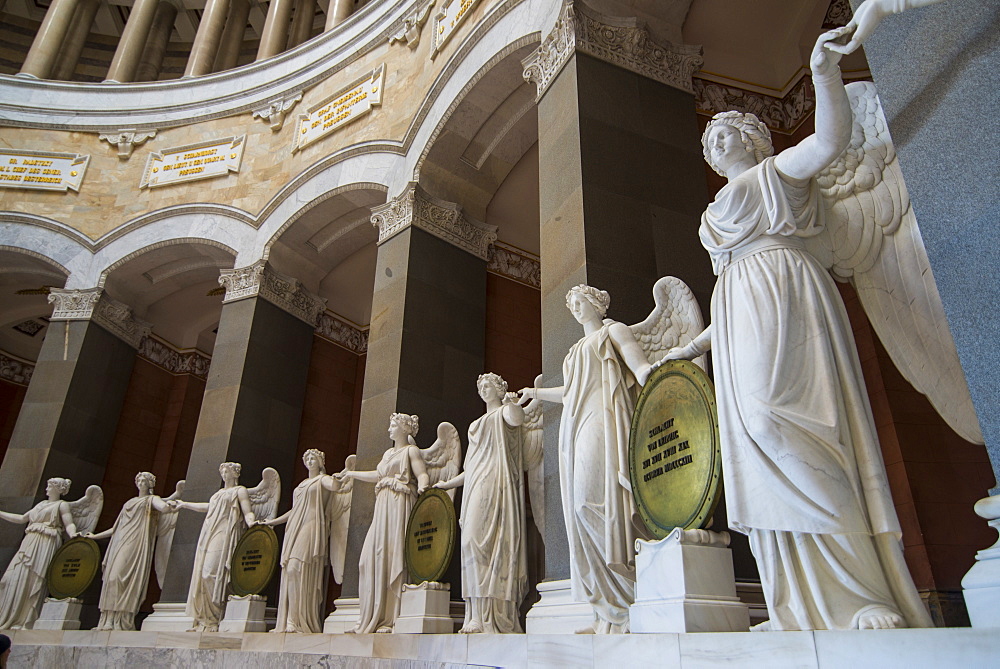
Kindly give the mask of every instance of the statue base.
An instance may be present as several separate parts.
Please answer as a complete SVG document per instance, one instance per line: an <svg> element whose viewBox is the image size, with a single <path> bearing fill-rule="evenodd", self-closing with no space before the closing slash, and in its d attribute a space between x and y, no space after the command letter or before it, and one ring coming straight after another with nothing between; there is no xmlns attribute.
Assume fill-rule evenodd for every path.
<svg viewBox="0 0 1000 669"><path fill-rule="evenodd" d="M589 603L576 601L572 597L570 579L539 582L536 588L541 598L531 608L527 614L525 628L527 634L572 634L579 630L593 625L595 618L594 610Z"/></svg>
<svg viewBox="0 0 1000 669"><path fill-rule="evenodd" d="M82 600L77 598L56 599L47 597L44 602L39 616L31 628L38 630L79 630L81 626L80 617L83 604Z"/></svg>
<svg viewBox="0 0 1000 669"><path fill-rule="evenodd" d="M219 632L265 632L267 627L265 621L267 597L259 595L251 595L243 596L229 595L224 616L219 625Z"/></svg>
<svg viewBox="0 0 1000 669"><path fill-rule="evenodd" d="M963 593L972 628L1000 627L1000 539L993 546L979 551L976 556L976 562L962 579ZM1000 495L983 499L975 504L975 513L986 520L990 526L1000 532Z"/></svg>
<svg viewBox="0 0 1000 669"><path fill-rule="evenodd" d="M454 622L451 616L450 584L426 581L418 585L404 584L400 602L400 614L396 621L393 629L394 633L449 634L454 632Z"/></svg>
<svg viewBox="0 0 1000 669"><path fill-rule="evenodd" d="M685 530L678 528L664 539L654 542L636 540L636 601L630 608L630 628L632 633L735 632L749 630L749 609L737 596L728 532L718 533L705 530Z"/></svg>
<svg viewBox="0 0 1000 669"><path fill-rule="evenodd" d="M327 616L324 622L323 632L327 634L344 634L349 630L354 628L358 621L360 614L360 604L358 596L348 598L339 598L334 601L334 611Z"/></svg>
<svg viewBox="0 0 1000 669"><path fill-rule="evenodd" d="M172 632L185 632L191 630L194 625L194 618L186 615L186 602L158 602L153 605L153 613L146 617L141 626L141 631Z"/></svg>

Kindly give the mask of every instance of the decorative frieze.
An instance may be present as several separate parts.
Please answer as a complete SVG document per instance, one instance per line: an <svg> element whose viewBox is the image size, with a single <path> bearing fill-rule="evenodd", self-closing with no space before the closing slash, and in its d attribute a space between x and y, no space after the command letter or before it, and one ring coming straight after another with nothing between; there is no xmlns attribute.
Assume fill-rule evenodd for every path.
<svg viewBox="0 0 1000 669"><path fill-rule="evenodd" d="M361 79L309 109L308 113L299 115L292 149L293 153L326 136L338 129L372 111L374 107L381 105L385 68L383 63Z"/></svg>
<svg viewBox="0 0 1000 669"><path fill-rule="evenodd" d="M810 76L803 76L782 99L698 78L694 79L696 107L699 113L710 115L731 110L755 114L773 132L791 133L815 110L815 93Z"/></svg>
<svg viewBox="0 0 1000 669"><path fill-rule="evenodd" d="M325 310L325 300L311 293L297 280L275 271L263 259L247 267L221 271L219 283L226 288L224 304L251 297L261 297L281 309L315 327L319 316Z"/></svg>
<svg viewBox="0 0 1000 669"><path fill-rule="evenodd" d="M430 11L437 0L427 0L402 20L403 22L399 30L390 36L388 42L391 45L397 42L405 42L410 49L415 49L419 43L422 29L428 19Z"/></svg>
<svg viewBox="0 0 1000 669"><path fill-rule="evenodd" d="M175 375L188 374L206 380L211 362L209 357L196 350L180 351L164 341L148 335L141 343L138 352L139 356Z"/></svg>
<svg viewBox="0 0 1000 669"><path fill-rule="evenodd" d="M0 350L0 379L19 385L26 386L29 384L34 370L34 364L15 357Z"/></svg>
<svg viewBox="0 0 1000 669"><path fill-rule="evenodd" d="M368 331L361 329L346 321L339 318L327 310L320 315L316 329L316 334L349 350L358 355L367 353L368 339Z"/></svg>
<svg viewBox="0 0 1000 669"><path fill-rule="evenodd" d="M239 172L244 151L246 135L192 144L167 150L161 153L155 152L149 156L139 188L165 186L209 178L225 176L232 172Z"/></svg>
<svg viewBox="0 0 1000 669"><path fill-rule="evenodd" d="M672 87L688 92L693 92L692 77L703 65L701 46L655 42L640 20L633 17L615 17L602 14L579 0L567 0L553 30L544 39L538 49L522 62L525 81L536 83L538 100L575 50L579 51Z"/></svg>
<svg viewBox="0 0 1000 669"><path fill-rule="evenodd" d="M475 6L479 4L480 0L443 0L440 10L435 16L432 27L433 42L432 47L432 57L438 53L461 25Z"/></svg>
<svg viewBox="0 0 1000 669"><path fill-rule="evenodd" d="M135 147L156 136L157 130L149 130L141 131L133 129L128 129L110 133L105 133L99 134L99 140L108 142L113 146L117 147L119 159L125 161L130 157Z"/></svg>
<svg viewBox="0 0 1000 669"><path fill-rule="evenodd" d="M261 119L268 123L273 132L279 131L282 127L286 115L298 102L302 100L303 94L301 91L292 95L269 101L264 107L256 109L252 111L252 117Z"/></svg>
<svg viewBox="0 0 1000 669"><path fill-rule="evenodd" d="M831 29L847 25L853 17L853 12L848 0L832 0L829 6L822 25L823 29Z"/></svg>
<svg viewBox="0 0 1000 669"><path fill-rule="evenodd" d="M458 204L441 200L430 195L417 184L412 182L405 192L385 204L372 209L372 223L379 231L379 245L412 224L484 260L488 258L489 248L497 239L496 226L488 225L467 217Z"/></svg>
<svg viewBox="0 0 1000 669"><path fill-rule="evenodd" d="M2 149L0 153L0 187L33 189L65 192L69 190L79 192L89 161L89 155L8 149Z"/></svg>
<svg viewBox="0 0 1000 669"><path fill-rule="evenodd" d="M47 300L55 306L50 321L68 321L91 320L137 349L143 338L149 334L152 325L135 317L131 307L111 298L100 288L81 290L52 288Z"/></svg>
<svg viewBox="0 0 1000 669"><path fill-rule="evenodd" d="M487 271L535 288L540 290L540 262L538 258L527 252L496 241L490 249L487 265Z"/></svg>

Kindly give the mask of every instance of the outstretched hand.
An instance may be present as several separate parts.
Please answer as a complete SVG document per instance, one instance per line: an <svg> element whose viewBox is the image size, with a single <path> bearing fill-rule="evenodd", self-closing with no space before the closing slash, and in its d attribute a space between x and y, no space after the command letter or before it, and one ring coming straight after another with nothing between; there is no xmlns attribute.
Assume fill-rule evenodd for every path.
<svg viewBox="0 0 1000 669"><path fill-rule="evenodd" d="M690 360L698 356L692 352L688 351L688 347L675 347L668 350L661 359L655 362L651 366L651 370L657 369L668 361L675 360Z"/></svg>
<svg viewBox="0 0 1000 669"><path fill-rule="evenodd" d="M517 405L524 407L530 400L537 398L537 389L532 387L526 387L518 391Z"/></svg>
<svg viewBox="0 0 1000 669"><path fill-rule="evenodd" d="M851 34L851 39L845 44L832 43L827 46L831 50L845 55L852 53L870 37L879 23L888 13L881 3L876 0L867 0L855 10L852 20L845 26L845 34Z"/></svg>
<svg viewBox="0 0 1000 669"><path fill-rule="evenodd" d="M814 76L829 76L835 74L843 54L835 40L842 40L849 32L849 27L845 26L824 33L818 38L811 55L810 66Z"/></svg>

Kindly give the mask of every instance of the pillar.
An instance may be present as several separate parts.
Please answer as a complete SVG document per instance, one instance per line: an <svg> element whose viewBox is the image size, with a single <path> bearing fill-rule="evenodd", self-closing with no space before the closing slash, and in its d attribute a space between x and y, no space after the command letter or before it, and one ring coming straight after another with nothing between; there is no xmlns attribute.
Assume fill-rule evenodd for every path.
<svg viewBox="0 0 1000 669"><path fill-rule="evenodd" d="M227 17L229 13L230 0L209 0L202 15L183 77L200 76L210 73L215 62Z"/></svg>
<svg viewBox="0 0 1000 669"><path fill-rule="evenodd" d="M135 74L135 81L154 81L158 79L178 10L174 4L166 0L161 0L158 4L151 28Z"/></svg>
<svg viewBox="0 0 1000 669"><path fill-rule="evenodd" d="M105 81L112 82L128 82L133 81L140 62L144 47L148 39L160 0L137 0L134 4L114 55Z"/></svg>
<svg viewBox="0 0 1000 669"><path fill-rule="evenodd" d="M398 411L420 416L419 446L426 447L435 441L437 425L444 420L453 423L461 434L464 448L468 425L484 412L476 390L477 377L484 372L486 300L486 256L490 244L496 239L495 226L487 226L466 217L459 206L433 198L419 186L411 185L401 196L374 210L372 220L379 229L379 244L358 439L357 469L373 470L390 443L386 432L390 414ZM351 523L342 597L357 597L358 561L374 508L374 487L360 482L354 487ZM453 597L461 593L457 569L446 577L452 584Z"/></svg>
<svg viewBox="0 0 1000 669"><path fill-rule="evenodd" d="M326 31L341 23L345 20L353 13L354 7L354 0L330 0L325 28Z"/></svg>
<svg viewBox="0 0 1000 669"><path fill-rule="evenodd" d="M538 85L539 173L548 176L539 183L542 322L543 386L562 385L561 365L568 350L584 333L565 306L565 295L573 286L584 282L611 293L608 317L630 324L642 321L653 308L652 286L660 276L678 276L692 288L706 317L715 277L696 231L708 200L691 77L701 64L700 47L660 43L663 53L661 61L635 46L651 39L642 28L620 27L628 21L609 19L579 3L570 3L538 50L524 61L525 77ZM558 429L561 405L545 404L545 581L569 578L569 559L558 472ZM614 65L601 59L611 52L602 46L603 35L610 33L624 46Z"/></svg>
<svg viewBox="0 0 1000 669"><path fill-rule="evenodd" d="M275 272L262 260L248 267L223 271L220 280L227 290L186 476L185 500L205 502L221 485L217 467L226 460L242 463L241 484L256 486L265 467L277 469L282 485L281 513L288 509L295 482L293 474L314 329L324 302L306 291L298 281ZM142 629L181 631L189 629L191 620L182 619L197 541L204 515L180 514L161 599Z"/></svg>
<svg viewBox="0 0 1000 669"><path fill-rule="evenodd" d="M271 0L265 22L263 33L260 42L256 60L260 61L278 55L284 51L288 40L293 0Z"/></svg>
<svg viewBox="0 0 1000 669"><path fill-rule="evenodd" d="M313 21L315 14L315 0L296 0L290 38L288 47L292 48L307 41L311 38Z"/></svg>
<svg viewBox="0 0 1000 669"><path fill-rule="evenodd" d="M233 0L222 36L220 45L213 68L214 73L231 69L237 66L246 31L249 14L251 8L249 0Z"/></svg>
<svg viewBox="0 0 1000 669"><path fill-rule="evenodd" d="M49 78L54 67L60 48L65 40L73 21L77 5L77 0L53 0L48 9L19 74L41 79Z"/></svg>
<svg viewBox="0 0 1000 669"><path fill-rule="evenodd" d="M60 50L52 74L52 79L71 81L75 73L76 67L100 5L99 0L81 0L76 9L73 19L71 29Z"/></svg>
<svg viewBox="0 0 1000 669"><path fill-rule="evenodd" d="M148 325L136 320L128 307L102 295L102 289L96 288L89 291L53 289L49 297L55 308L0 471L0 509L22 513L44 498L47 478L68 476L73 482L70 498L80 498L88 485L102 482L139 342L149 331ZM4 522L0 527L0 565L6 565L19 544L24 532L24 526Z"/></svg>

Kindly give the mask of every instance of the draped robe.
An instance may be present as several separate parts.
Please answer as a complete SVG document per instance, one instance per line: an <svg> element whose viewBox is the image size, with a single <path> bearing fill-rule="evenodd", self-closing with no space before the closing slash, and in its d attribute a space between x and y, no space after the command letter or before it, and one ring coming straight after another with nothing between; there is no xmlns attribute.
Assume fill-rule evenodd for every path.
<svg viewBox="0 0 1000 669"><path fill-rule="evenodd" d="M224 612L229 591L230 562L237 543L246 527L244 516L239 500L238 493L241 485L228 488L222 488L212 495L197 545L186 610L186 615L194 618L195 628L216 631Z"/></svg>
<svg viewBox="0 0 1000 669"><path fill-rule="evenodd" d="M280 562L282 571L279 594L276 631L321 633L323 629L322 608L326 593L325 569L327 565L330 535L330 499L332 494L323 487L324 474L303 481L293 490L292 507L287 521Z"/></svg>
<svg viewBox="0 0 1000 669"><path fill-rule="evenodd" d="M103 562L103 585L99 602L101 616L97 629L134 630L134 619L146 594L153 557L159 513L152 507L153 495L133 497L124 504L112 529L112 535Z"/></svg>
<svg viewBox="0 0 1000 669"><path fill-rule="evenodd" d="M27 513L28 523L23 540L0 581L0 629L30 629L39 615L46 592L46 574L50 561L62 543L63 526L60 509L61 501L47 501L39 503Z"/></svg>

